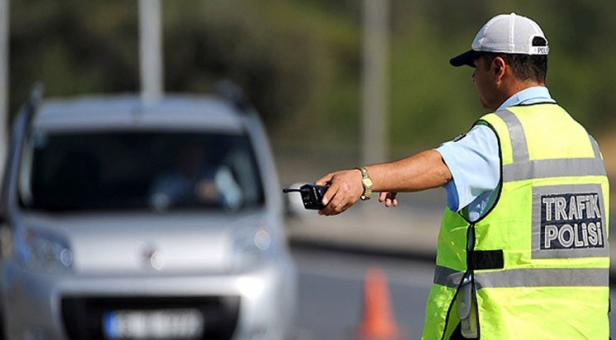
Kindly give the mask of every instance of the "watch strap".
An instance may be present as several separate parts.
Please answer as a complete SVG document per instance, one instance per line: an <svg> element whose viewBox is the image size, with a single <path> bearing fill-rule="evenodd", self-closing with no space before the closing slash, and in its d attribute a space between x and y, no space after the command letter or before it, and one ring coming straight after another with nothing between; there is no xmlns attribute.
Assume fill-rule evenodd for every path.
<svg viewBox="0 0 616 340"><path fill-rule="evenodd" d="M361 200L366 200L370 199L372 192L372 181L367 170L364 166L360 166L362 167L357 167L356 169L360 170L362 174L362 184L364 188L364 190L361 196L360 197Z"/></svg>

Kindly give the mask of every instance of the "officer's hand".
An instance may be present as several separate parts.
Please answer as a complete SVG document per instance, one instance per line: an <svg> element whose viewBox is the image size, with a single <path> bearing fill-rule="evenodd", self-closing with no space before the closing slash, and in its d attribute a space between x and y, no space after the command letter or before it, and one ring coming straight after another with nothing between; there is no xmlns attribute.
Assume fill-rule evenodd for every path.
<svg viewBox="0 0 616 340"><path fill-rule="evenodd" d="M362 183L362 175L361 171L357 169L340 171L328 174L315 182L318 185L324 185L329 184L330 186L323 198L322 203L326 207L318 211L320 215L336 215L345 211L358 201L364 190Z"/></svg>
<svg viewBox="0 0 616 340"><path fill-rule="evenodd" d="M394 206L395 208L398 204L398 201L396 197L397 193L398 192L381 192L379 195L379 202L385 202L385 207L389 207Z"/></svg>

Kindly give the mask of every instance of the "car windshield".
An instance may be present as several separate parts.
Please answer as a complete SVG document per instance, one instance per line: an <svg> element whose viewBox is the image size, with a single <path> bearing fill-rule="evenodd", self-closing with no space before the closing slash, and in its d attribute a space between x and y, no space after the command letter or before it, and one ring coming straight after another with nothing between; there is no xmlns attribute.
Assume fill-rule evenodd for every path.
<svg viewBox="0 0 616 340"><path fill-rule="evenodd" d="M52 211L81 210L93 211L104 210L128 210L149 209L163 212L167 211L191 209L212 209L232 211L263 205L264 199L261 179L249 138L245 135L207 132L167 132L163 131L127 132L49 133L35 130L30 136L22 161L19 187L21 203L25 208Z"/></svg>

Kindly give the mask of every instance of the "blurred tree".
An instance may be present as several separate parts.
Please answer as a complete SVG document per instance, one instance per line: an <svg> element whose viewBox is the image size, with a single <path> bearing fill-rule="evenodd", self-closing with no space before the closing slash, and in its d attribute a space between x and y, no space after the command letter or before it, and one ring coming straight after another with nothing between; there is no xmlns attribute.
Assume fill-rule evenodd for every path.
<svg viewBox="0 0 616 340"><path fill-rule="evenodd" d="M343 30L353 34L355 30L346 28L344 23L337 22L338 18L304 3L289 1L258 1L240 0L199 2L183 0L165 3L165 34L166 88L170 91L193 92L206 92L212 83L221 78L230 78L244 87L248 95L272 130L284 131L283 135L295 135L302 138L311 137L302 126L311 125L325 125L327 117L323 115L328 101L326 97L335 90L336 75L344 58L358 55L355 51L345 56L336 55L349 44L333 32ZM355 41L353 48L358 47Z"/></svg>
<svg viewBox="0 0 616 340"><path fill-rule="evenodd" d="M138 88L138 70L136 2L132 1L113 0L102 3L90 3L77 0L45 1L24 0L11 2L10 35L10 111L14 113L26 98L32 84L36 81L42 81L46 86L46 96L71 95L98 92L108 93L130 91L135 92Z"/></svg>
<svg viewBox="0 0 616 340"><path fill-rule="evenodd" d="M165 90L172 92L206 93L220 78L230 78L245 88L247 95L263 115L271 134L280 141L354 147L358 146L359 86L361 39L361 2L354 0L207 0L169 0L163 2L163 26L165 62ZM405 154L421 148L433 147L465 130L485 111L478 103L468 68L454 69L448 65L449 58L468 48L479 27L495 14L514 12L529 16L541 23L549 39L551 49L548 82L552 95L596 135L610 130L616 122L611 113L616 105L616 97L612 93L616 65L610 61L616 49L613 38L616 31L616 22L610 16L616 6L615 2L563 1L510 0L498 2L486 0L392 0L391 27L390 141L395 154ZM38 1L10 1L10 109L13 114L25 98L34 80L44 81L49 96L68 96L90 93L139 92L137 1L115 0L92 2L73 0Z"/></svg>
<svg viewBox="0 0 616 340"><path fill-rule="evenodd" d="M612 37L616 32L616 22L608 18L616 6L614 2L593 2L574 0L564 3L556 0L536 1L524 0L495 2L483 0L471 0L462 2L454 0L412 1L396 0L393 15L393 26L394 38L392 60L392 144L402 150L415 149L435 146L467 129L469 125L485 111L480 105L470 79L471 69L467 68L456 69L449 66L448 59L468 49L477 30L490 18L496 14L513 12L530 17L540 23L548 38L551 48L549 60L548 85L553 97L557 100L596 135L604 134L613 129L615 121L611 113L616 106L616 96L611 95L614 79L606 75L616 72L616 65L608 61L616 50L616 46Z"/></svg>

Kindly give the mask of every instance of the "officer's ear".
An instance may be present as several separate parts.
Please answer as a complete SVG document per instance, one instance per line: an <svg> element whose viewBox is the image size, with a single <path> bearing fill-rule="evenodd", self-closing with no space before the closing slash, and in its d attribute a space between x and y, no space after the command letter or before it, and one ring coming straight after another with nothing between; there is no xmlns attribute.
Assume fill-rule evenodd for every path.
<svg viewBox="0 0 616 340"><path fill-rule="evenodd" d="M506 64L503 58L499 57L497 57L493 59L493 69L496 77L497 76L502 75L501 72L505 69L506 65Z"/></svg>

